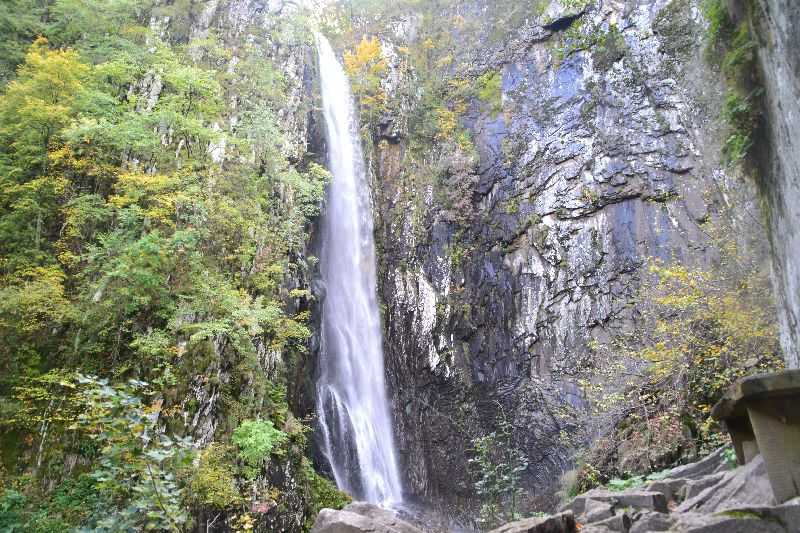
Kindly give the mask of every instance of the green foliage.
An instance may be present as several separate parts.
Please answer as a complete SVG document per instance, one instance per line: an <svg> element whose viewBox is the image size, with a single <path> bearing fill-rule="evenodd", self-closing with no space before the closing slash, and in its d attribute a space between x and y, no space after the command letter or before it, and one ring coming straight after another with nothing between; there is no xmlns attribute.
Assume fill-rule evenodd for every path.
<svg viewBox="0 0 800 533"><path fill-rule="evenodd" d="M734 25L727 8L726 3L722 0L706 0L702 5L704 15L708 23L708 31L709 47L708 52L713 53L713 49L724 41L729 39L734 30Z"/></svg>
<svg viewBox="0 0 800 533"><path fill-rule="evenodd" d="M586 9L592 2L592 0L561 0L560 3L564 9L573 11L582 10Z"/></svg>
<svg viewBox="0 0 800 533"><path fill-rule="evenodd" d="M731 274L731 278L725 279L720 273L689 269L676 265L666 266L654 262L649 269L659 280L649 296L654 305L647 311L654 324L647 346L639 354L652 364L651 369L656 379L683 377L687 379L688 391L696 416L706 418L710 409L734 380L754 371L779 368L781 360L777 343L777 332L768 291L768 281L762 272L747 270Z"/></svg>
<svg viewBox="0 0 800 533"><path fill-rule="evenodd" d="M745 14L744 20L737 24L728 10L726 2L722 0L707 0L703 5L703 11L709 25L708 30L706 53L707 59L713 64L719 65L726 79L728 89L723 106L722 117L728 132L723 144L723 161L730 166L739 164L751 153L761 93L756 62L757 45L748 21L755 16L752 12Z"/></svg>
<svg viewBox="0 0 800 533"><path fill-rule="evenodd" d="M305 525L306 529L310 530L317 515L322 508L337 509L341 509L351 502L352 498L347 494L337 489L334 483L317 473L309 461L305 457L302 461L301 472L306 484L310 497L310 501L314 503L309 513L309 517Z"/></svg>
<svg viewBox="0 0 800 533"><path fill-rule="evenodd" d="M734 468L738 466L738 462L735 451L732 447L729 447L724 450L723 455L726 465L730 468Z"/></svg>
<svg viewBox="0 0 800 533"><path fill-rule="evenodd" d="M594 44L592 50L594 61L597 68L604 71L609 69L618 61L624 57L627 52L627 46L623 34L615 24L611 24L606 32L600 32L597 36Z"/></svg>
<svg viewBox="0 0 800 533"><path fill-rule="evenodd" d="M257 474L259 470L268 460L271 454L277 451L287 440L287 434L275 428L272 422L268 420L246 420L232 433L232 441L239 449L239 456L245 464L244 472L247 479L253 479Z"/></svg>
<svg viewBox="0 0 800 533"><path fill-rule="evenodd" d="M350 78L353 92L358 96L361 110L362 119L367 122L376 119L384 111L386 98L385 92L381 86L381 77L386 70L386 65L381 53L381 45L377 37L367 38L363 37L354 50L345 52L344 57L344 67Z"/></svg>
<svg viewBox="0 0 800 533"><path fill-rule="evenodd" d="M35 0L8 0L0 3L0 35L4 36L0 41L0 88L12 78L17 66L23 61L27 47L41 33L42 23L38 13L39 2Z"/></svg>
<svg viewBox="0 0 800 533"><path fill-rule="evenodd" d="M109 504L104 495L97 490L97 482L89 475L81 475L76 478L67 479L55 490L53 494L32 506L35 502L32 498L24 500L24 508L18 509L18 519L25 525L21 531L30 531L38 533L56 533L68 530L74 530L79 525L91 523L92 514L105 509Z"/></svg>
<svg viewBox="0 0 800 533"><path fill-rule="evenodd" d="M597 487L602 484L601 474L596 467L584 460L578 462L578 467L563 473L560 478L560 489L558 493L561 501L565 503L582 493Z"/></svg>
<svg viewBox="0 0 800 533"><path fill-rule="evenodd" d="M663 479L669 475L669 470L662 471L656 472L643 476L632 476L624 479L616 478L611 479L606 485L606 489L613 491L624 491L632 488L636 488L644 485L647 483Z"/></svg>
<svg viewBox="0 0 800 533"><path fill-rule="evenodd" d="M88 67L82 63L74 51L51 51L45 38L40 37L34 42L25 58L25 62L19 69L17 78L8 85L0 100L0 137L2 144L0 151L0 163L9 170L8 175L21 181L37 173L46 171L47 153L54 136L68 124L83 89L82 81L88 73Z"/></svg>
<svg viewBox="0 0 800 533"><path fill-rule="evenodd" d="M304 266L297 259L307 240L308 222L318 215L328 173L288 141L276 113L285 102L286 83L269 56L284 30L252 27L248 43L227 44L211 30L205 38L189 43L188 29L201 4L184 0L156 6L137 0L8 0L0 8L0 334L0 435L3 482L19 488L24 501L6 505L22 531L61 531L79 528L179 530L189 528L191 506L228 509L242 505L240 469L225 444L214 442L198 460L196 476L189 472L190 443L177 437L199 407L188 388L205 387L220 393L214 416L222 421L214 438L225 443L239 421L265 415L290 431L292 462L304 453L305 432L287 410L287 369L263 364L263 348L279 361L300 361L309 332L307 311L285 313L284 279ZM105 376L75 382L75 372ZM63 469L66 457L78 459L75 469ZM152 17L163 28L148 27ZM142 398L159 397L152 406ZM223 367L227 381L217 381ZM279 431L274 444L285 442Z"/></svg>
<svg viewBox="0 0 800 533"><path fill-rule="evenodd" d="M780 370L783 364L779 346L774 304L771 298L769 274L759 254L744 250L736 238L710 222L703 226L719 253L719 259L712 268L689 267L676 262L667 263L653 260L648 270L653 279L642 286L637 301L643 323L633 334L618 338L610 346L596 346L595 359L601 361L604 350L608 350L607 357L614 361L632 359L611 368L630 376L632 368L640 368L634 376L618 383L623 392L611 398L601 390L597 396L600 412L614 413L616 424L612 432L595 442L587 458L598 471L599 482L607 482L613 478L627 479L700 457L729 442L729 437L710 416L711 409L735 381L747 375ZM596 393L588 389L589 397Z"/></svg>
<svg viewBox="0 0 800 533"><path fill-rule="evenodd" d="M179 480L182 470L189 466L194 454L190 439L167 436L156 426L160 404L146 405L140 395L147 394L147 384L139 382L112 385L106 380L83 376L72 377L51 373L49 377L32 380L30 385L16 388L16 396L22 407L15 418L2 420L3 424L23 428L43 428L40 456L44 447L59 447L58 442L44 442L48 433L70 435L68 441L84 443L72 451L94 461L89 472L64 479L54 492L41 494L35 485L25 485L26 495L7 490L0 501L0 523L12 530L45 532L82 527L111 531L149 530L180 531L188 524L189 518L182 501L183 486ZM36 405L47 405L42 413Z"/></svg>
<svg viewBox="0 0 800 533"><path fill-rule="evenodd" d="M722 116L724 121L729 125L730 133L723 146L723 158L730 165L738 164L748 155L753 144L752 139L753 131L756 126L756 120L752 95L744 96L737 90L729 90L723 103Z"/></svg>
<svg viewBox="0 0 800 533"><path fill-rule="evenodd" d="M494 117L502 111L502 77L499 71L489 71L477 78L477 96L488 105L489 111Z"/></svg>
<svg viewBox="0 0 800 533"><path fill-rule="evenodd" d="M643 476L634 476L626 479L612 478L606 485L608 490L620 492L643 485L645 481Z"/></svg>
<svg viewBox="0 0 800 533"><path fill-rule="evenodd" d="M474 456L469 461L475 476L475 489L482 502L480 518L481 525L488 529L503 521L512 521L519 518L517 511L517 504L522 491L520 484L521 477L528 465L524 452L517 447L513 440L513 426L507 419L501 406L500 409L501 416L496 431L472 441Z"/></svg>
<svg viewBox="0 0 800 533"><path fill-rule="evenodd" d="M726 442L726 438L709 415L711 408L734 381L748 374L776 370L782 365L778 344L773 305L769 296L769 279L757 264L746 262L732 242L723 248L723 256L730 266L712 272L675 265L651 264L650 271L658 277L657 283L644 293L646 319L650 325L640 341L644 346L636 354L650 363L651 387L662 392L657 395L648 392L639 397L648 403L659 401L660 407L649 407L659 415L650 417L647 424L654 429L671 425L686 426L700 451L709 452ZM666 440L676 442L674 437Z"/></svg>
<svg viewBox="0 0 800 533"><path fill-rule="evenodd" d="M154 529L179 532L190 519L182 503L182 488L177 481L177 472L191 465L194 444L189 438L170 437L160 432L154 423L158 415L157 406L146 406L135 393L144 390L148 384L132 381L127 385L110 386L107 381L89 377L79 377L79 382L86 388L79 393L88 409L79 417L77 426L88 432L98 451L98 458L91 476L96 482L97 490L108 497L111 504L102 517L98 516L97 526L108 531L128 531L132 529Z"/></svg>
<svg viewBox="0 0 800 533"><path fill-rule="evenodd" d="M581 51L591 52L596 70L605 71L609 69L618 61L624 58L628 50L623 34L615 24L610 24L606 30L601 26L586 22L582 19L577 19L566 31L559 33L559 43L553 50L552 54L555 62L560 63L572 54Z"/></svg>
<svg viewBox="0 0 800 533"><path fill-rule="evenodd" d="M58 331L63 323L69 320L73 311L65 293L63 273L56 267L39 267L27 269L6 280L7 286L0 288L0 329L4 342L0 349L0 366L3 370L0 380L0 387L10 385L17 377L37 375L47 360L47 346L53 346L51 342L42 342L53 330Z"/></svg>
<svg viewBox="0 0 800 533"><path fill-rule="evenodd" d="M213 443L200 453L199 463L193 473L188 485L188 497L192 502L222 510L240 505L243 501L237 485L235 476L236 470L229 447L218 443Z"/></svg>
<svg viewBox="0 0 800 533"><path fill-rule="evenodd" d="M13 489L6 489L0 496L0 530L12 533L25 531L24 518L24 510L26 502L25 496L19 492Z"/></svg>

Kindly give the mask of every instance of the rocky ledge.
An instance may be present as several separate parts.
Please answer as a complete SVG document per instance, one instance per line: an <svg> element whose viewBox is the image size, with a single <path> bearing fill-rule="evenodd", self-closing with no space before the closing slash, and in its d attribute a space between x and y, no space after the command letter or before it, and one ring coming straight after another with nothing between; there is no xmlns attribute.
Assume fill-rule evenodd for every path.
<svg viewBox="0 0 800 533"><path fill-rule="evenodd" d="M365 502L355 502L348 505L341 510L321 509L311 533L423 533L420 529L401 519L393 512Z"/></svg>
<svg viewBox="0 0 800 533"><path fill-rule="evenodd" d="M727 465L723 448L700 461L672 469L661 478L641 487L618 492L601 489L594 489L578 496L562 508L563 512L572 513L576 518L575 530L564 529L555 531L590 533L641 533L675 531L690 533L785 533L800 531L800 499L795 499L780 505L776 505L763 461L759 456L746 465L733 469ZM504 533L552 531L527 527L522 520L518 529L512 523L503 528Z"/></svg>
<svg viewBox="0 0 800 533"><path fill-rule="evenodd" d="M621 491L594 489L578 496L565 505L559 514L522 520L504 525L490 533L642 533L671 531L691 533L800 533L800 497L779 505L775 502L762 458L757 457L747 464L733 469L726 462L723 448L700 461L672 469L662 477L642 487ZM354 503L339 511L323 509L311 533L421 533L420 529L400 519L394 513L366 503Z"/></svg>

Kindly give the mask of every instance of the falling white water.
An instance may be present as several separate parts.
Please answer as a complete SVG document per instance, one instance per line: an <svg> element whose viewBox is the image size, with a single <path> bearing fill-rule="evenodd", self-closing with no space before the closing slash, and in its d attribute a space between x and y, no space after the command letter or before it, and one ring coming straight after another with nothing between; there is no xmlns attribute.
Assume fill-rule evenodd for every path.
<svg viewBox="0 0 800 533"><path fill-rule="evenodd" d="M388 505L402 501L402 492L385 386L381 330L376 294L375 261L372 218L368 187L348 80L329 43L323 36L317 35L323 106L328 146L329 167L333 176L328 192L327 208L324 220L320 268L326 291L323 304L320 373L317 384L317 403L323 452L330 462L338 487L373 503Z"/></svg>

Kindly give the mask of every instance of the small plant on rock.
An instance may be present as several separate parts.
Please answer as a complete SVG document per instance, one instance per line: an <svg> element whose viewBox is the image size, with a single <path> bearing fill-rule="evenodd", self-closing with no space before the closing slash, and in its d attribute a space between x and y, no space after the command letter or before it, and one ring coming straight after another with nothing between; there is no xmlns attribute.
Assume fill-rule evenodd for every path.
<svg viewBox="0 0 800 533"><path fill-rule="evenodd" d="M257 420L246 420L233 432L232 441L239 447L239 456L244 463L243 473L247 479L254 479L273 451L287 441L288 436L282 431L276 429L271 421Z"/></svg>
<svg viewBox="0 0 800 533"><path fill-rule="evenodd" d="M481 507L479 520L485 527L492 527L502 520L513 520L518 518L517 507L522 491L520 484L522 473L527 469L528 463L525 454L513 442L513 427L500 406L500 419L497 430L487 435L474 439L472 443L475 456L468 462L475 472L476 480L474 486L483 503Z"/></svg>

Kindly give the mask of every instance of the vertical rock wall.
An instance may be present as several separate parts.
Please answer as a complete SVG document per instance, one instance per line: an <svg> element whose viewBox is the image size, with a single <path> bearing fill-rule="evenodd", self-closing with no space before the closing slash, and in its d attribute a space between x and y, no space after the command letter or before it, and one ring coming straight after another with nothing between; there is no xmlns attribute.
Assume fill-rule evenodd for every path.
<svg viewBox="0 0 800 533"><path fill-rule="evenodd" d="M793 368L800 366L800 141L798 137L800 131L800 4L791 0L759 0L754 22L760 46L758 53L765 93L765 108L764 127L767 137L757 140L756 149L762 164L765 193L768 203L768 217L770 225L774 273L781 331L781 339L787 366Z"/></svg>
<svg viewBox="0 0 800 533"><path fill-rule="evenodd" d="M438 184L410 179L406 112L415 106L415 76L389 75L395 107L380 129L373 160L376 183L376 213L381 261L380 290L385 309L387 365L395 406L397 432L409 487L416 494L466 501L472 482L467 463L472 439L492 431L498 416L507 416L517 429L514 439L530 458L525 482L532 493L548 493L571 461L575 446L586 441L600 424L589 412L583 389L588 385L615 387L634 361L613 361L614 372L596 354L595 347L637 327L636 293L649 279L646 266L651 259L711 268L719 258L704 224L724 224L744 238L761 230L726 214L734 196L755 196L745 183L733 181L720 166L716 124L723 87L702 59L703 20L695 0L631 1L591 3L587 8L566 8L553 1L543 14L532 15L496 42L483 35L462 46L473 80L488 72L498 72L501 82L499 107L474 98L460 120L469 133L477 153L472 159L458 153L440 154L445 176ZM411 16L382 34L385 58L413 41L415 20ZM475 2L448 16L484 20L492 15L493 3Z"/></svg>

